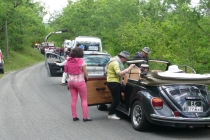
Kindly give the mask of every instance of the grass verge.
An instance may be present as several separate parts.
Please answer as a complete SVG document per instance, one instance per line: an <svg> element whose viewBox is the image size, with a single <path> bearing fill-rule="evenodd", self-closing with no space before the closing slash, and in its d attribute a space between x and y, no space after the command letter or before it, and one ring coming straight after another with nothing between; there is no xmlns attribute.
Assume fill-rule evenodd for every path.
<svg viewBox="0 0 210 140"><path fill-rule="evenodd" d="M9 72L21 69L27 67L31 66L39 62L45 61L44 60L44 55L42 55L38 49L30 48L28 48L26 52L26 50L21 52L16 52L12 50L11 49L8 55L8 59L6 59L6 55L4 53L4 68L5 74L0 74L0 78L1 78L9 73Z"/></svg>

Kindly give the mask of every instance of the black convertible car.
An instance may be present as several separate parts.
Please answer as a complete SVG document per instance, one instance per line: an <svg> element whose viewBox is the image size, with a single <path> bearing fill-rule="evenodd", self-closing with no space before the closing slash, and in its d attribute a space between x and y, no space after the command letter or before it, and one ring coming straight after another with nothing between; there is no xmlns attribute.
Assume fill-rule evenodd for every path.
<svg viewBox="0 0 210 140"><path fill-rule="evenodd" d="M120 104L117 109L122 112L130 116L131 116L131 121L134 129L142 131L146 130L153 124L163 125L167 126L176 127L210 127L210 97L207 85L210 85L210 75L195 74L195 71L191 68L186 66L182 68L185 73L176 73L160 72L164 70L153 70L145 74L141 74L139 69L137 68L133 70L127 75L125 77L126 85L125 90L122 96L125 96ZM151 62L155 62L155 65L151 65L154 67L158 63L166 64L165 70L167 70L168 66L172 64L166 61L154 60L149 60L149 65ZM136 63L134 62L127 62L130 63Z"/></svg>
<svg viewBox="0 0 210 140"><path fill-rule="evenodd" d="M125 75L124 79L124 83L126 84L124 92L122 92L121 97L121 101L117 109L127 115L131 117L131 121L134 129L140 131L144 131L150 128L151 125L154 124L167 126L174 127L187 127L191 128L196 127L210 127L210 95L207 87L210 83L210 75L199 74L195 74L195 71L191 67L185 66L178 66L186 73L169 73L165 72L171 64L171 63L167 61L157 60L149 60L149 65L150 69L148 73L141 73L140 68L133 68L129 73ZM98 110L106 110L106 104L110 104L112 102L112 98L110 93L106 85L106 77L96 77L92 79L91 78L87 81L88 95L88 105L98 105ZM53 65L46 62L47 69L50 70ZM137 63L142 60L134 60L132 61L127 61L127 63ZM52 73L56 75L56 70Z"/></svg>

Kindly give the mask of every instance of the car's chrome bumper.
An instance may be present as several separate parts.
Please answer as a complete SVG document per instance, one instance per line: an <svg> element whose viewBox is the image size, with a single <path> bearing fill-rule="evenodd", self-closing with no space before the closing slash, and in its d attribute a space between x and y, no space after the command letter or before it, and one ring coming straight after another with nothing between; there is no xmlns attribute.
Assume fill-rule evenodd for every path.
<svg viewBox="0 0 210 140"><path fill-rule="evenodd" d="M192 118L175 117L169 117L153 114L150 115L150 116L152 120L162 122L174 123L187 124L210 124L210 117L206 117Z"/></svg>

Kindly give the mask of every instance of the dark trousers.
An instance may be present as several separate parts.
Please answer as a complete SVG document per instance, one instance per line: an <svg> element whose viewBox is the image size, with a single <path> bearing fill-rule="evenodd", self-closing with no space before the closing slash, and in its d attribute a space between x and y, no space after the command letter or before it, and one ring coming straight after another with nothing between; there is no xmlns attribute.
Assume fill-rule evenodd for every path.
<svg viewBox="0 0 210 140"><path fill-rule="evenodd" d="M107 82L107 85L112 95L113 102L112 102L110 110L108 114L109 115L115 114L116 113L116 109L120 101L121 88L121 84L116 82Z"/></svg>

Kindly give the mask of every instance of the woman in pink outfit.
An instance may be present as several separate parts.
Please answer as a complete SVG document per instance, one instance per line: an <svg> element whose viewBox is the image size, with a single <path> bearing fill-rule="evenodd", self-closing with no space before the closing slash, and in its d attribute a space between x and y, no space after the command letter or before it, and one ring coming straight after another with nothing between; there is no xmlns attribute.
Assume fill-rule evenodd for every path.
<svg viewBox="0 0 210 140"><path fill-rule="evenodd" d="M84 54L82 49L78 47L77 47L72 50L72 51L69 58L67 60L66 64L64 68L64 71L69 74L68 85L70 92L72 100L71 101L71 105L73 121L78 121L79 119L77 115L76 106L78 97L78 93L80 95L81 103L83 114L83 120L84 122L88 121L92 121L92 119L88 118L88 114L87 95L87 89L85 81L85 77L87 80L88 76L87 69L86 70L86 65L83 59L82 59Z"/></svg>

